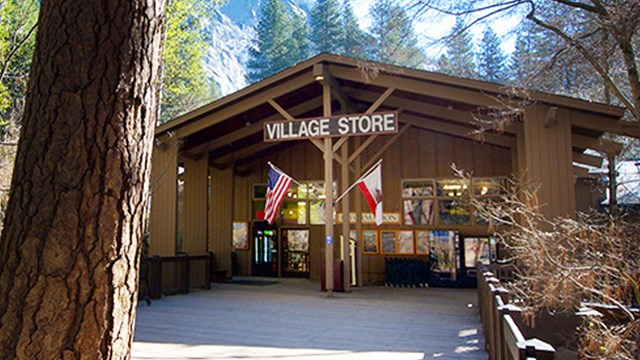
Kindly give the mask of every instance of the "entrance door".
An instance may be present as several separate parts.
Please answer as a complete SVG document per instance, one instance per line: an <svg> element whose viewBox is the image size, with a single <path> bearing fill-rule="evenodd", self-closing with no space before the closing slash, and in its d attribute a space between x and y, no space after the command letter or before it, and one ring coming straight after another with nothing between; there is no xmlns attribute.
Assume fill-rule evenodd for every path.
<svg viewBox="0 0 640 360"><path fill-rule="evenodd" d="M309 229L282 229L282 275L286 277L309 277L310 262L309 261Z"/></svg>
<svg viewBox="0 0 640 360"><path fill-rule="evenodd" d="M252 276L259 276L278 277L278 246L277 229L267 227L263 224L256 223L253 227L253 257Z"/></svg>

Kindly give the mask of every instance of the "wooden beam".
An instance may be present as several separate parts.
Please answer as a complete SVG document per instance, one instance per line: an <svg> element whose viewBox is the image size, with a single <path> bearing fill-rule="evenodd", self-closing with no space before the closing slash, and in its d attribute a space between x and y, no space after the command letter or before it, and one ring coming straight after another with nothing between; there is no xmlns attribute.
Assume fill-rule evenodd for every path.
<svg viewBox="0 0 640 360"><path fill-rule="evenodd" d="M365 113L370 114L376 111L381 104L395 91L395 87L391 87L386 89L384 93L379 96L369 108Z"/></svg>
<svg viewBox="0 0 640 360"><path fill-rule="evenodd" d="M274 100L272 99L268 99L267 102L287 120L292 121L290 120L294 120L294 117L291 115L284 109Z"/></svg>
<svg viewBox="0 0 640 360"><path fill-rule="evenodd" d="M549 128L556 124L557 122L557 117L558 107L553 106L548 109L544 119L544 126L545 128Z"/></svg>
<svg viewBox="0 0 640 360"><path fill-rule="evenodd" d="M276 114L225 135L216 138L206 143L194 147L187 150L188 153L195 154L213 150L230 144L245 137L250 136L263 130L263 125L265 121L277 120L281 119L280 115ZM298 114L305 113L315 108L319 107L322 98L319 96L289 108L289 113L294 114Z"/></svg>
<svg viewBox="0 0 640 360"><path fill-rule="evenodd" d="M375 163L378 159L378 158L382 156L386 150L398 140L410 126L405 124L405 125L401 127L398 133L394 134L392 138L383 145L371 158L362 168L367 169Z"/></svg>
<svg viewBox="0 0 640 360"><path fill-rule="evenodd" d="M271 99L285 95L314 82L313 78L307 71L286 82L267 88L263 91L252 94L242 101L235 103L211 113L205 113L202 118L182 125L174 130L180 139L211 126L224 121L245 111L260 105Z"/></svg>
<svg viewBox="0 0 640 360"><path fill-rule="evenodd" d="M604 139L600 139L576 134L572 134L572 142L574 146L600 151L609 154L619 154L622 149L622 144L609 140Z"/></svg>
<svg viewBox="0 0 640 360"><path fill-rule="evenodd" d="M632 137L640 140L640 123L632 122L611 118L604 117L593 114L573 111L571 115L571 123L575 126L598 131L603 132L607 132Z"/></svg>
<svg viewBox="0 0 640 360"><path fill-rule="evenodd" d="M324 153L324 146L321 140L314 138L312 138L308 140L315 146L323 153Z"/></svg>
<svg viewBox="0 0 640 360"><path fill-rule="evenodd" d="M580 153L574 151L573 154L573 161L577 163L588 165L594 167L598 167L598 168L602 166L603 158L596 156Z"/></svg>
<svg viewBox="0 0 640 360"><path fill-rule="evenodd" d="M366 83L387 88L392 87L401 90L438 98L481 106L497 106L501 105L494 96L487 93L444 85L439 83L422 81L406 77L388 75L383 73L369 79ZM330 69L332 74L337 78L357 82L363 82L362 75L358 72L348 68L333 65Z"/></svg>
<svg viewBox="0 0 640 360"><path fill-rule="evenodd" d="M404 113L400 121L425 130L437 132L464 138L475 141L508 148L515 146L515 138L505 135L486 132L483 136L483 141L479 140L471 133L473 129L471 128L455 124L444 122L440 120L431 118L431 119L420 116L412 115Z"/></svg>
<svg viewBox="0 0 640 360"><path fill-rule="evenodd" d="M253 145L243 148L240 150L218 157L211 157L210 159L211 165L219 169L223 169L229 166L236 160L242 159L249 156L254 154L265 150L277 145L282 144L277 142L260 142Z"/></svg>
<svg viewBox="0 0 640 360"><path fill-rule="evenodd" d="M332 75L323 64L314 64L313 69L313 73L315 80L320 82L322 84L326 84L330 86L332 92L338 99L340 101L344 102L349 111L355 112L356 108L352 101L349 97L343 90L336 79Z"/></svg>
<svg viewBox="0 0 640 360"><path fill-rule="evenodd" d="M348 141L349 137L345 136L343 137L342 137L333 145L333 149L332 149L334 153L347 141Z"/></svg>
<svg viewBox="0 0 640 360"><path fill-rule="evenodd" d="M348 160L350 164L351 163L376 139L379 135L376 134L368 137L363 144L360 145L353 154L350 155Z"/></svg>

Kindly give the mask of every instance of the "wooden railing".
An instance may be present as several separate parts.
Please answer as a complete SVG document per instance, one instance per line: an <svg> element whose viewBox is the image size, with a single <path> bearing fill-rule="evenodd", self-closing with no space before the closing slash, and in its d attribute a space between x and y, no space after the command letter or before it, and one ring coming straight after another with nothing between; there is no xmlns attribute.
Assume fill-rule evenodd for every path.
<svg viewBox="0 0 640 360"><path fill-rule="evenodd" d="M485 339L485 348L488 353L490 360L500 360L555 359L555 349L547 343L536 338L526 339L513 316L519 316L521 311L517 306L509 303L509 292L501 284L500 279L494 275L499 271L502 278L508 278L513 273L511 268L494 268L495 273L485 266L478 263L477 271L478 287L478 303Z"/></svg>
<svg viewBox="0 0 640 360"><path fill-rule="evenodd" d="M141 259L139 282L140 282L139 293L139 298L144 300L157 299L164 295L183 294L188 293L190 288L197 288L210 289L211 273L210 265L211 263L211 253L191 255L185 253L181 253L176 256L164 257L156 256Z"/></svg>

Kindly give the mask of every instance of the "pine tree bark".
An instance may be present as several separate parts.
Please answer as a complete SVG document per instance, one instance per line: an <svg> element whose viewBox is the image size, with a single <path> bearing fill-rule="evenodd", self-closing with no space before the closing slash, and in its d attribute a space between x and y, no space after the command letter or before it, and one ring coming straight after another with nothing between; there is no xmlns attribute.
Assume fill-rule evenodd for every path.
<svg viewBox="0 0 640 360"><path fill-rule="evenodd" d="M59 0L42 2L35 52L5 225L0 242L0 359L115 359L128 358L133 336L142 225L147 193L159 77L164 0Z"/></svg>

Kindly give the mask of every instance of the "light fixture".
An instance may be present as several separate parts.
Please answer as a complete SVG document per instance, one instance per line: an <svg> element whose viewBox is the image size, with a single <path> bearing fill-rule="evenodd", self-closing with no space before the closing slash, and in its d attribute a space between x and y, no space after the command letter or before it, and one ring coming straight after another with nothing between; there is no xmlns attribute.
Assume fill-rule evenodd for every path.
<svg viewBox="0 0 640 360"><path fill-rule="evenodd" d="M324 79L323 75L316 75L315 78L316 81L323 81Z"/></svg>

